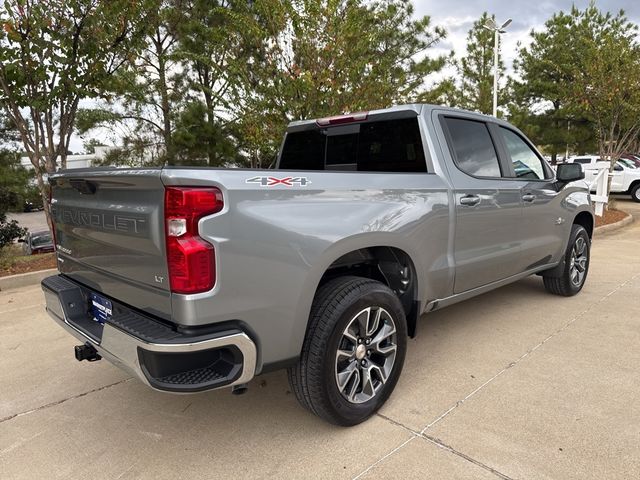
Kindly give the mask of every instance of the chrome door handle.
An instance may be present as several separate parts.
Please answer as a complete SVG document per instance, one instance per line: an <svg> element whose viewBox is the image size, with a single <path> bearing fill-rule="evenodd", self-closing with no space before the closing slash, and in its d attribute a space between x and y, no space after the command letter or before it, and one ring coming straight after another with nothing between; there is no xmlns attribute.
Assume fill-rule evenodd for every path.
<svg viewBox="0 0 640 480"><path fill-rule="evenodd" d="M480 203L480 197L476 195L467 195L460 198L460 203L461 205L470 206L474 206Z"/></svg>
<svg viewBox="0 0 640 480"><path fill-rule="evenodd" d="M532 202L536 199L536 195L530 194L526 194L521 198L526 202Z"/></svg>

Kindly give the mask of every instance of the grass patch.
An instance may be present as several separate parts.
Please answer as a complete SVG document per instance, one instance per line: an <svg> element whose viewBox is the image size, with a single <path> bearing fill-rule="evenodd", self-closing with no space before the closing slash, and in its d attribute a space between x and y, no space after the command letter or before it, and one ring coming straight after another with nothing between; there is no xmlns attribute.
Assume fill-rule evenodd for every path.
<svg viewBox="0 0 640 480"><path fill-rule="evenodd" d="M11 245L4 248L0 249L0 277L5 276L42 270L56 268L56 262L55 253L51 253L32 255L27 256L23 254L21 245Z"/></svg>

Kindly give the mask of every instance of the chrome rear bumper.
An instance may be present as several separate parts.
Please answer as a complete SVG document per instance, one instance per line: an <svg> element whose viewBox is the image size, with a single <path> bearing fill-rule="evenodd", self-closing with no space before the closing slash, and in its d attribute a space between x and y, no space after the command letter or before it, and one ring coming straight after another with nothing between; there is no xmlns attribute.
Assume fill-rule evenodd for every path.
<svg viewBox="0 0 640 480"><path fill-rule="evenodd" d="M228 330L204 336L191 337L175 333L169 337L154 341L137 336L128 331L107 321L104 325L100 337L82 328L86 318L76 321L73 311L78 315L77 302L86 302L86 289L59 275L43 279L42 285L46 302L46 311L55 321L83 343L93 346L101 356L137 377L146 384L157 390L185 393L215 389L246 383L254 377L256 365L257 353L255 344L247 334L237 329ZM60 285L64 285L65 291L64 300L60 294ZM68 303L69 296L78 299ZM156 328L168 328L163 325Z"/></svg>

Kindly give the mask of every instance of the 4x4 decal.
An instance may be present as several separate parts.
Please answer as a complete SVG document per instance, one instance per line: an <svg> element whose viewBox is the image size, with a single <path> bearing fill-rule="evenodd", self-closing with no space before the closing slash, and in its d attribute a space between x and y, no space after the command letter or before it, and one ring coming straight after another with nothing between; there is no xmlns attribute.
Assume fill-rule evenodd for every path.
<svg viewBox="0 0 640 480"><path fill-rule="evenodd" d="M281 185L284 186L306 186L311 184L311 181L306 177L287 177L279 178L271 176L258 176L247 179L245 182L248 183L254 183L258 184L263 187L268 187Z"/></svg>

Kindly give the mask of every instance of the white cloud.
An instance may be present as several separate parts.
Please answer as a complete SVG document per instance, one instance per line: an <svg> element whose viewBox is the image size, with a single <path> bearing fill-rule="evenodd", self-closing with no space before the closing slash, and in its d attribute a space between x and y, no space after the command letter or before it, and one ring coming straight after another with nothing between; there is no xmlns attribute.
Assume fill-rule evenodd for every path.
<svg viewBox="0 0 640 480"><path fill-rule="evenodd" d="M511 71L512 63L516 56L518 42L527 46L530 42L529 32L533 29L540 30L546 21L556 12L570 10L573 4L582 9L589 5L589 0L563 0L528 2L520 0L457 0L446 2L431 0L414 0L416 16L430 15L433 26L438 25L447 29L447 40L431 51L434 55L447 53L453 48L457 57L464 55L466 48L466 36L473 23L486 11L490 14L495 14L499 23L511 17L514 21L507 29L507 33L501 36L503 58L507 69ZM612 0L598 0L597 5L601 10L615 13L623 9L631 21L640 22L640 2L633 0L620 1Z"/></svg>

